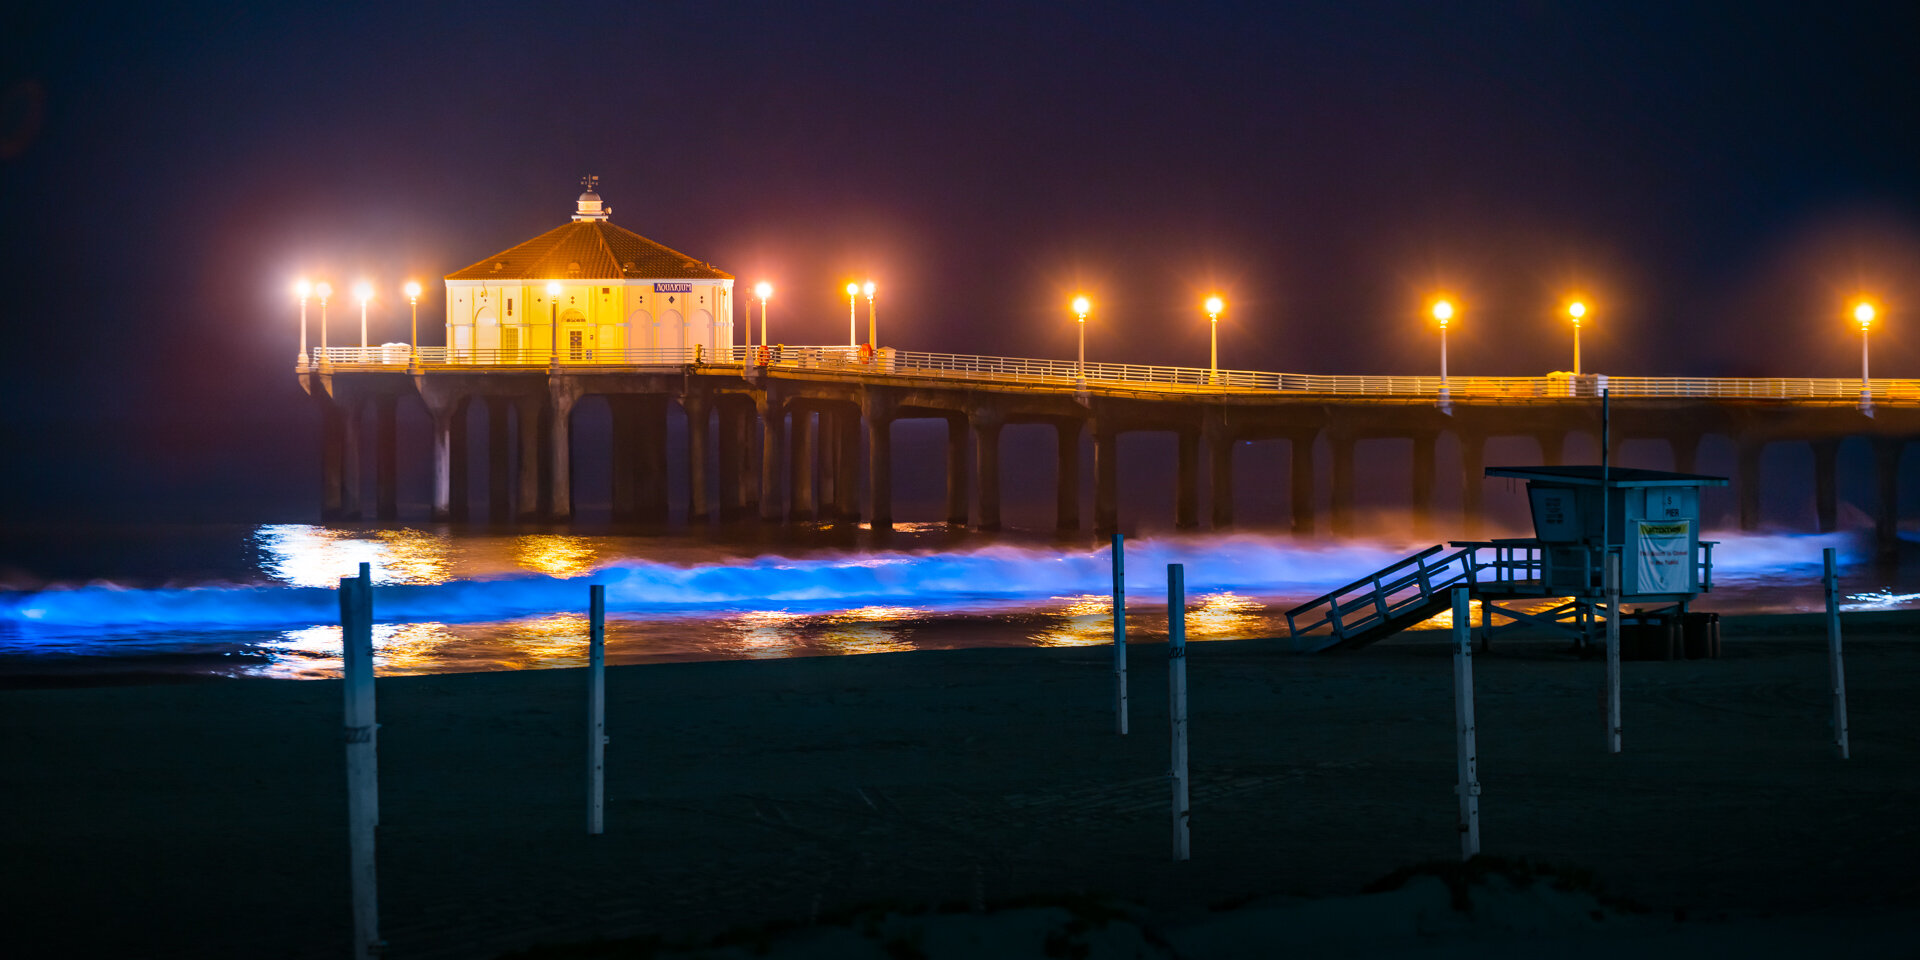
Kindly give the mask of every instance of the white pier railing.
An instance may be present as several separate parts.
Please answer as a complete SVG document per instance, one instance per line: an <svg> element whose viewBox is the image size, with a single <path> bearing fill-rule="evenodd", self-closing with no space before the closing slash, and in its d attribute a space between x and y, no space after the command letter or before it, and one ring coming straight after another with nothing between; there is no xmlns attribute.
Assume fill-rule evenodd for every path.
<svg viewBox="0 0 1920 960"><path fill-rule="evenodd" d="M883 349L872 355L858 347L781 345L772 347L561 349L558 367L688 368L701 367L840 371L853 374L1066 386L1216 394L1284 392L1335 395L1438 397L1444 387L1451 398L1506 399L1597 397L1602 389L1622 398L1713 398L1859 400L1863 383L1858 378L1663 378L1557 374L1540 377L1455 377L1323 375L1145 365L997 357ZM548 347L509 350L420 347L416 353L403 343L379 346L314 348L309 359L312 366L330 369L404 371L417 364L422 370L544 368L556 365ZM1870 381L1873 400L1920 401L1920 379L1877 379Z"/></svg>

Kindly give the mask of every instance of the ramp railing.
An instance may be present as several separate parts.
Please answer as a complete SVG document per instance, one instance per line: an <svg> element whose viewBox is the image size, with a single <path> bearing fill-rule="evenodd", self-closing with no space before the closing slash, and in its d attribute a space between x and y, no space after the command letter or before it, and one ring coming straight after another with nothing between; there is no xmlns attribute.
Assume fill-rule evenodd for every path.
<svg viewBox="0 0 1920 960"><path fill-rule="evenodd" d="M1444 601L1449 587L1473 580L1475 565L1472 549L1457 549L1448 553L1445 545L1436 545L1285 612L1291 635L1299 636L1327 626L1336 644L1371 630L1379 629Z"/></svg>

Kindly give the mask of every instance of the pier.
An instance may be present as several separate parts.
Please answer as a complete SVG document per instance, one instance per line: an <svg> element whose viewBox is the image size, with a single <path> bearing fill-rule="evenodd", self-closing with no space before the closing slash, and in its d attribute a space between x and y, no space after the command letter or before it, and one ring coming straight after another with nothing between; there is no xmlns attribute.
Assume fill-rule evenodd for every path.
<svg viewBox="0 0 1920 960"><path fill-rule="evenodd" d="M1872 444L1877 495L1874 512L1879 549L1889 554L1897 543L1899 463L1906 441L1920 431L1920 380L1875 380L1864 410L1858 379L1546 377L1474 378L1326 376L864 350L844 346L584 351L328 348L301 357L296 373L324 419L322 510L327 519L362 519L361 431L373 430L375 518L396 518L396 404L421 403L433 423L431 456L433 518L458 521L472 516L466 472L469 443L484 443L493 518L567 522L573 515L571 416L583 397L604 396L613 417L611 502L616 519L658 523L669 517L667 470L685 470L688 521L863 522L882 530L893 524L892 423L921 417L946 421L946 519L949 523L993 531L1001 526L1000 433L1009 424L1041 424L1057 432L1055 525L1064 532L1083 529L1080 446L1092 436L1093 529L1106 533L1120 526L1118 437L1154 430L1178 437L1172 519L1179 528L1231 528L1239 499L1269 494L1234 489L1233 458L1241 444L1284 439L1293 451L1288 505L1294 533L1316 533L1315 443L1324 436L1332 463L1328 533L1353 532L1356 444L1377 438L1411 441L1413 456L1407 503L1417 528L1432 528L1437 490L1436 441L1450 433L1459 444L1462 530L1477 530L1486 444L1495 438L1533 438L1545 464L1560 464L1570 436L1599 436L1598 393L1606 389L1613 403L1612 453L1633 440L1665 441L1678 471L1693 472L1703 437L1725 435L1737 450L1733 483L1742 530L1760 524L1762 452L1773 444L1806 444L1812 451L1816 525L1823 533L1837 527L1836 462L1840 443L1859 436ZM675 406L687 418L684 444L669 451L667 417ZM486 409L485 437L468 437L466 423L474 403ZM1208 462L1204 514L1201 462Z"/></svg>

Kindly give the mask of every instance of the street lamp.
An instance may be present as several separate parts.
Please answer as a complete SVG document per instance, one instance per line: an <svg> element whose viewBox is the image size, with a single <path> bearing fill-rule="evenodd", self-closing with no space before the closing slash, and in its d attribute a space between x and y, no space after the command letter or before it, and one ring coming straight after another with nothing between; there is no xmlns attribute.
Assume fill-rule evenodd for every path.
<svg viewBox="0 0 1920 960"><path fill-rule="evenodd" d="M323 281L317 284L314 291L318 298L321 310L320 337L320 363L327 366L330 362L328 356L327 323L327 304L332 292L330 284Z"/></svg>
<svg viewBox="0 0 1920 960"><path fill-rule="evenodd" d="M762 304L761 345L763 353L767 351L768 347L767 314L767 302L771 297L773 290L771 283L766 281L756 283L755 292ZM749 317L749 330L751 325Z"/></svg>
<svg viewBox="0 0 1920 960"><path fill-rule="evenodd" d="M416 282L410 281L404 286L404 291L409 298L411 307L410 366L417 369L418 361L417 300L422 291L421 285Z"/></svg>
<svg viewBox="0 0 1920 960"><path fill-rule="evenodd" d="M300 348L299 355L302 368L306 366L308 362L307 319L307 302L312 293L312 284L307 280L303 278L294 283L294 292L300 304Z"/></svg>
<svg viewBox="0 0 1920 960"><path fill-rule="evenodd" d="M557 309L557 299L562 290L561 285L557 282L550 282L545 289L550 302L550 320L551 342L550 365L556 367L559 362Z"/></svg>
<svg viewBox="0 0 1920 960"><path fill-rule="evenodd" d="M857 347L857 299L860 289L857 283L849 282L846 287L846 292L849 297L849 347Z"/></svg>
<svg viewBox="0 0 1920 960"><path fill-rule="evenodd" d="M1079 357L1077 367L1077 385L1084 390L1086 385L1085 370L1085 334L1087 318L1091 308L1090 300L1084 296L1076 296L1072 302L1072 308L1077 317L1079 332Z"/></svg>
<svg viewBox="0 0 1920 960"><path fill-rule="evenodd" d="M1438 299L1433 304L1431 310L1432 315L1438 323L1440 331L1440 397L1443 404L1449 399L1449 385L1447 369L1447 345L1446 336L1448 325L1455 312L1454 304L1445 299Z"/></svg>
<svg viewBox="0 0 1920 960"><path fill-rule="evenodd" d="M1574 354L1573 373L1577 376L1582 374L1579 337L1581 320L1588 310L1582 301L1572 301L1567 308L1573 327L1573 340Z"/></svg>
<svg viewBox="0 0 1920 960"><path fill-rule="evenodd" d="M1210 296L1205 302L1204 306L1210 320L1211 336L1211 344L1210 383L1217 382L1218 378L1218 352L1217 329L1218 316L1223 311L1224 301L1218 296Z"/></svg>
<svg viewBox="0 0 1920 960"><path fill-rule="evenodd" d="M372 295L372 288L370 284L364 281L359 281L354 288L354 295L359 300L361 308L361 347L363 351L369 346L367 315L367 305ZM366 358L363 353L361 361L366 363Z"/></svg>
<svg viewBox="0 0 1920 960"><path fill-rule="evenodd" d="M875 302L876 283L869 279L862 287L869 306L869 354L877 358L877 326Z"/></svg>
<svg viewBox="0 0 1920 960"><path fill-rule="evenodd" d="M1871 394L1868 367L1868 335L1870 327L1876 315L1876 309L1869 301L1859 301L1853 309L1853 317L1859 323L1862 339L1862 383L1860 397L1860 406L1863 411L1871 411Z"/></svg>

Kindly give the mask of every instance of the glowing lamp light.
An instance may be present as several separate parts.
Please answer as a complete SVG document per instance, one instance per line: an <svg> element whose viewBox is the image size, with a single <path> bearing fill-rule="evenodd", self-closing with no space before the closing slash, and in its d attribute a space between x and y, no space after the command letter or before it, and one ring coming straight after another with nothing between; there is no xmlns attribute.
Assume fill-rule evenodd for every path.
<svg viewBox="0 0 1920 960"><path fill-rule="evenodd" d="M324 301L331 297L333 291L330 284L324 281L319 283L315 286L314 291L318 298Z"/></svg>
<svg viewBox="0 0 1920 960"><path fill-rule="evenodd" d="M764 300L770 298L773 291L772 285L768 282L763 281L756 284L754 289L756 296Z"/></svg>
<svg viewBox="0 0 1920 960"><path fill-rule="evenodd" d="M1217 296L1211 296L1205 302L1205 308L1207 313L1211 316L1216 315L1223 311L1224 304L1222 299Z"/></svg>
<svg viewBox="0 0 1920 960"><path fill-rule="evenodd" d="M1091 308L1090 300L1084 296L1077 296L1072 302L1071 306L1081 322L1084 322Z"/></svg>
<svg viewBox="0 0 1920 960"><path fill-rule="evenodd" d="M353 289L353 293L356 299L364 303L370 300L373 294L372 286L367 281L361 281L356 283Z"/></svg>
<svg viewBox="0 0 1920 960"><path fill-rule="evenodd" d="M853 282L849 282L846 287L846 292L850 297L857 296L860 291L860 288L858 284Z"/></svg>
<svg viewBox="0 0 1920 960"><path fill-rule="evenodd" d="M1432 306L1432 315L1443 327L1454 316L1455 310L1454 306L1450 301L1442 299L1435 302Z"/></svg>
<svg viewBox="0 0 1920 960"><path fill-rule="evenodd" d="M1876 309L1872 304L1864 301L1859 303L1854 307L1853 314L1854 319L1858 322L1863 330L1869 327L1876 316Z"/></svg>
<svg viewBox="0 0 1920 960"><path fill-rule="evenodd" d="M874 282L869 279L862 288L865 296L870 299L874 297L876 287Z"/></svg>
<svg viewBox="0 0 1920 960"><path fill-rule="evenodd" d="M545 289L550 298L557 298L562 291L561 285L557 282L550 282Z"/></svg>
<svg viewBox="0 0 1920 960"><path fill-rule="evenodd" d="M307 280L303 278L295 282L293 289L296 297L303 301L309 298L313 291L313 285Z"/></svg>
<svg viewBox="0 0 1920 960"><path fill-rule="evenodd" d="M404 286L404 291L410 300L417 300L423 290L419 283L410 281Z"/></svg>
<svg viewBox="0 0 1920 960"><path fill-rule="evenodd" d="M1586 305L1582 302L1578 301L1574 301L1568 305L1568 313L1570 317L1576 325L1585 315L1587 311Z"/></svg>

